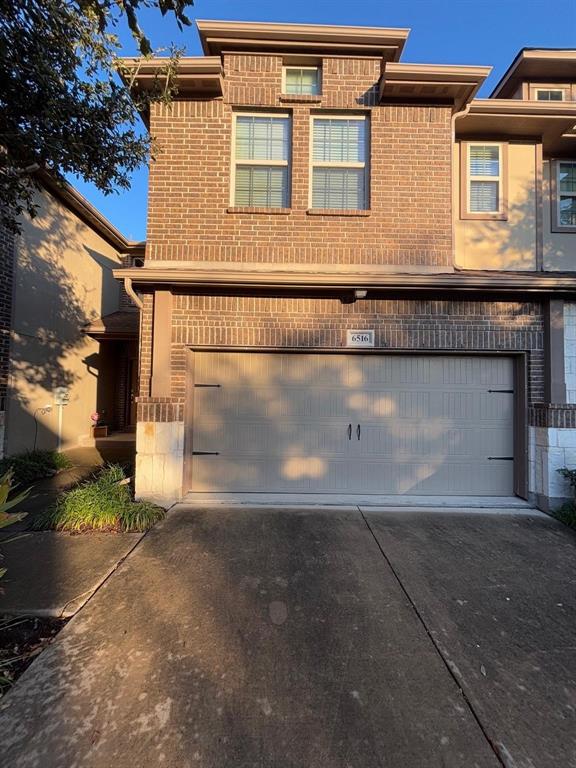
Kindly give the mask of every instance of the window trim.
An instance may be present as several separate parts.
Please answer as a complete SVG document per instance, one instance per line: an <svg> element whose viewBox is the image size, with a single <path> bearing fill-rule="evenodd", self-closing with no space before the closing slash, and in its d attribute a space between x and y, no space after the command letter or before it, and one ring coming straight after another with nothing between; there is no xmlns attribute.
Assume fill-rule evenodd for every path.
<svg viewBox="0 0 576 768"><path fill-rule="evenodd" d="M321 211L325 210L334 211L371 211L371 197L370 192L371 170L370 160L371 156L370 147L370 115L366 113L331 113L315 112L310 114L309 131L309 163L308 196L308 211ZM314 122L317 119L356 120L364 121L366 155L364 163L336 163L323 161L315 162L313 158L314 146ZM338 168L357 168L364 169L364 184L365 208L359 209L330 209L314 208L313 203L313 173L315 167Z"/></svg>
<svg viewBox="0 0 576 768"><path fill-rule="evenodd" d="M248 111L232 111L231 146L230 183L229 206L234 209L242 209L248 211L252 209L261 209L261 206L239 206L236 201L235 196L236 169L237 165L246 165L250 166L259 165L266 167L275 166L287 168L287 205L282 207L271 207L270 210L286 210L292 208L292 113L287 111L273 112L261 112L256 110ZM287 161L279 160L236 160L236 133L237 117L247 117L284 118L288 120L288 157Z"/></svg>
<svg viewBox="0 0 576 768"><path fill-rule="evenodd" d="M562 101L570 101L576 99L576 89L570 83L558 82L554 83L546 82L527 82L527 93L525 98L529 100L537 100L537 92L555 90L564 92Z"/></svg>
<svg viewBox="0 0 576 768"><path fill-rule="evenodd" d="M460 177L461 181L460 198L460 220L483 220L506 221L508 217L508 141L484 140L461 141L460 148ZM470 147L475 145L490 146L498 146L500 150L500 177L486 177L487 180L499 180L499 212L473 212L469 210L470 198L470 184L471 180L469 170ZM481 180L481 176L473 178Z"/></svg>
<svg viewBox="0 0 576 768"><path fill-rule="evenodd" d="M281 95L293 97L294 96L309 96L313 97L322 95L322 67L319 65L309 65L287 64L282 65L282 72ZM286 72L290 69L304 70L313 71L317 71L318 75L318 91L313 94L304 94L302 93L298 94L288 93L286 89Z"/></svg>
<svg viewBox="0 0 576 768"><path fill-rule="evenodd" d="M558 87L555 88L551 87L534 87L535 100L540 101L566 101L566 92L564 88ZM549 93L552 92L559 92L562 96L562 98L558 100L540 100L537 95L541 92L545 92Z"/></svg>
<svg viewBox="0 0 576 768"><path fill-rule="evenodd" d="M550 160L550 182L551 192L550 196L551 208L551 232L556 233L576 233L576 225L562 225L559 220L560 212L559 199L560 195L558 174L559 175L560 163L572 163L576 165L576 158L556 158Z"/></svg>

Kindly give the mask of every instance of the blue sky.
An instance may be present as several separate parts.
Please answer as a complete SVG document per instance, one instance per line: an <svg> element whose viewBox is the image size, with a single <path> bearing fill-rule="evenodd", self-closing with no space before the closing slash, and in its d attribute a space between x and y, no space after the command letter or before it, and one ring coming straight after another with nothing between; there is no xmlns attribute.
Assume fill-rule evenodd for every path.
<svg viewBox="0 0 576 768"><path fill-rule="evenodd" d="M382 26L391 27L408 27L412 30L402 57L405 62L491 65L494 69L479 95L487 96L521 47L576 47L576 0L435 0L355 0L351 2L315 0L296 0L283 4L255 0L239 3L216 0L197 0L189 14L191 18ZM93 186L71 177L72 183L119 229L130 239L145 239L147 192L147 171L143 169L133 174L131 191L107 196L102 195ZM200 55L201 51L195 27L189 27L180 32L172 19L162 19L159 12L150 9L140 14L141 22L155 49L174 43L184 48L187 55ZM136 50L129 34L123 28L120 33L125 55L134 55Z"/></svg>

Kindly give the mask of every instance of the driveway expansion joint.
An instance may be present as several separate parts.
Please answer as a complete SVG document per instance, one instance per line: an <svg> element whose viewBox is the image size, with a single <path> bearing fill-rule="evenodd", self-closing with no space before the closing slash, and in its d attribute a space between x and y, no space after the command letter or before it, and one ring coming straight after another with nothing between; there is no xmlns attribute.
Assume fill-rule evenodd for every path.
<svg viewBox="0 0 576 768"><path fill-rule="evenodd" d="M385 561L416 616L450 676L454 681L458 689L461 693L464 701L468 709L481 731L484 737L502 768L507 768L508 764L503 758L498 748L488 734L487 730L466 693L465 689L443 654L440 647L434 638L422 615L389 558L385 552L379 540L375 534L369 522L360 506L357 506L358 511Z"/></svg>

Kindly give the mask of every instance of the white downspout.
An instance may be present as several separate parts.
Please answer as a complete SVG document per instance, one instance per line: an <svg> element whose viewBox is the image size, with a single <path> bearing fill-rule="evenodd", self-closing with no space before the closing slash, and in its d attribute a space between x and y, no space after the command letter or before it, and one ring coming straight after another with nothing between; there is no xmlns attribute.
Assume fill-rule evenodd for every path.
<svg viewBox="0 0 576 768"><path fill-rule="evenodd" d="M455 195L456 190L455 185L456 181L454 177L454 166L455 136L456 132L455 125L457 119L468 114L471 106L469 102L464 109L454 113L451 118L451 161L450 165L451 171L451 199L452 205L451 228L452 252L453 268L455 267L456 261L456 221L458 202L459 197ZM460 169L460 174L462 173L462 169Z"/></svg>

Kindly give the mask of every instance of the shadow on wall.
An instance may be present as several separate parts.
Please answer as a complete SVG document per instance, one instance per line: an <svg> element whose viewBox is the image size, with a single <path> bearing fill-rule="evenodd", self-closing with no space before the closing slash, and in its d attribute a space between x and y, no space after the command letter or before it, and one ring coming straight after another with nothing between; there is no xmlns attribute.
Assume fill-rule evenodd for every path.
<svg viewBox="0 0 576 768"><path fill-rule="evenodd" d="M206 353L195 360L196 384L194 395L194 444L193 475L194 491L242 491L424 494L467 493L506 495L512 493L511 463L487 460L488 456L512 455L513 401L508 393L512 380L512 362L505 358L489 361L473 357L433 358L423 356L278 354L245 355L237 353ZM489 390L495 386L503 391L500 395Z"/></svg>
<svg viewBox="0 0 576 768"><path fill-rule="evenodd" d="M83 326L89 321L118 307L119 288L110 271L119 265L116 260L88 245L86 240L98 238L87 226L51 200L49 206L44 195L38 216L24 221L22 236L17 237L13 321L10 360L11 364L7 408L7 453L33 449L35 437L38 448L53 448L57 444L55 408L48 416L36 412L44 406L53 403L55 388L63 387L70 391L70 403L67 407L68 435L75 430L79 434L88 432L90 409L96 407L99 375L100 345L82 333ZM91 405L83 402L92 392ZM103 243L113 256L113 249Z"/></svg>
<svg viewBox="0 0 576 768"><path fill-rule="evenodd" d="M542 268L537 261L537 228L535 186L533 180L515 185L509 194L506 220L471 220L458 218L456 225L456 267L471 269L488 269L510 271L533 271ZM565 235L555 236L550 232L550 218L545 209L543 219L543 256L546 269L576 269L576 253ZM542 206L549 208L550 204L548 194L544 194ZM572 260L570 256L570 248L572 252Z"/></svg>

